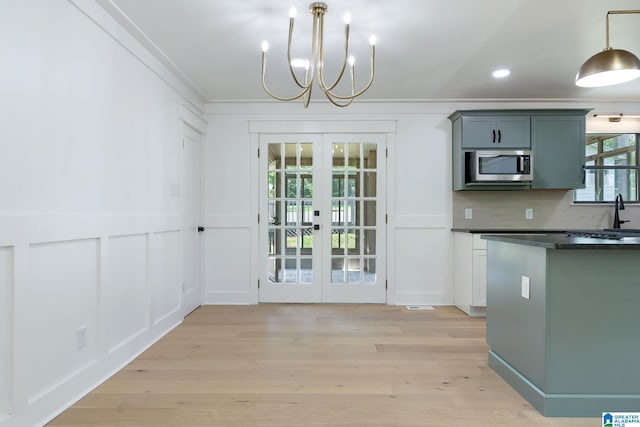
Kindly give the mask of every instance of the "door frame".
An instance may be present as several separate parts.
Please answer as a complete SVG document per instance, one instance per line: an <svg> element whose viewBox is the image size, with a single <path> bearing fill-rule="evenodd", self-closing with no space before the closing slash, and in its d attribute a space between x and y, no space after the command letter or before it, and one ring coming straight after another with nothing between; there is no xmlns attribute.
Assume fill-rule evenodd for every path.
<svg viewBox="0 0 640 427"><path fill-rule="evenodd" d="M252 211L256 213L256 220L251 228L252 241L259 243L261 238L258 217L260 208L259 203L260 164L259 151L261 134L314 133L324 134L328 133L349 134L385 134L386 140L386 182L383 188L386 194L386 210L388 219L386 223L386 274L387 278L393 277L392 254L391 250L395 242L395 233L393 224L393 215L387 214L395 209L395 197L392 190L395 185L395 166L391 160L395 149L395 136L397 124L395 120L361 120L344 118L339 120L276 120L249 120L250 151L254 153L251 164L251 181L252 185L250 206ZM251 304L259 304L259 286L261 251L262 246L256 243L250 262L252 285L249 286ZM386 305L395 305L395 286L393 281L387 281L386 292Z"/></svg>

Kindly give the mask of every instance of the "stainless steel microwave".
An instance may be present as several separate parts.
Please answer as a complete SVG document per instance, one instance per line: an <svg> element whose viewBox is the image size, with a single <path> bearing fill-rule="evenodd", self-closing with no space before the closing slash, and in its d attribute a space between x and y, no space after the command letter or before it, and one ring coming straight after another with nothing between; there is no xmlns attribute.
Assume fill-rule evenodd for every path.
<svg viewBox="0 0 640 427"><path fill-rule="evenodd" d="M531 150L475 150L477 151L467 152L465 161L467 170L467 182L531 182L533 178L533 159Z"/></svg>

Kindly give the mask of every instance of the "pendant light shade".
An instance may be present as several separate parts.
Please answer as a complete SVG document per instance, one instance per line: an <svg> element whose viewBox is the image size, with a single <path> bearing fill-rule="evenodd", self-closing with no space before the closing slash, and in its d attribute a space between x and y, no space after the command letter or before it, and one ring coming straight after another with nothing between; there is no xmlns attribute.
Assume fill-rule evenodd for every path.
<svg viewBox="0 0 640 427"><path fill-rule="evenodd" d="M630 52L625 50L609 48L590 57L580 68L576 76L575 85L583 87L599 87L613 85L623 83L640 77L640 59Z"/></svg>

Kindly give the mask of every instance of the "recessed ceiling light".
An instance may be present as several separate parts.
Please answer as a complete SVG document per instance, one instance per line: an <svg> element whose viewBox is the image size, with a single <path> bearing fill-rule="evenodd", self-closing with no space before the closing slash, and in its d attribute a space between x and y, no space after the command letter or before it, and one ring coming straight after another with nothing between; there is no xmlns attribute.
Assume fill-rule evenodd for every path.
<svg viewBox="0 0 640 427"><path fill-rule="evenodd" d="M492 76L495 78L503 78L509 76L511 72L510 71L509 69L498 69L494 71L493 70Z"/></svg>

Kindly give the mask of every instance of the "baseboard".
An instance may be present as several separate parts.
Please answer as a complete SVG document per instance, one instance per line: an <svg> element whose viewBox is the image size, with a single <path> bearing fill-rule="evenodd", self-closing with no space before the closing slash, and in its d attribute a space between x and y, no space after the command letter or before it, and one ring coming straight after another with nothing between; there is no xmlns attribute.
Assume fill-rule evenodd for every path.
<svg viewBox="0 0 640 427"><path fill-rule="evenodd" d="M489 351L489 366L516 391L544 416L549 417L601 417L603 412L637 412L640 407L640 395L614 394L572 394L568 393L558 394L552 394L544 392L493 351Z"/></svg>

